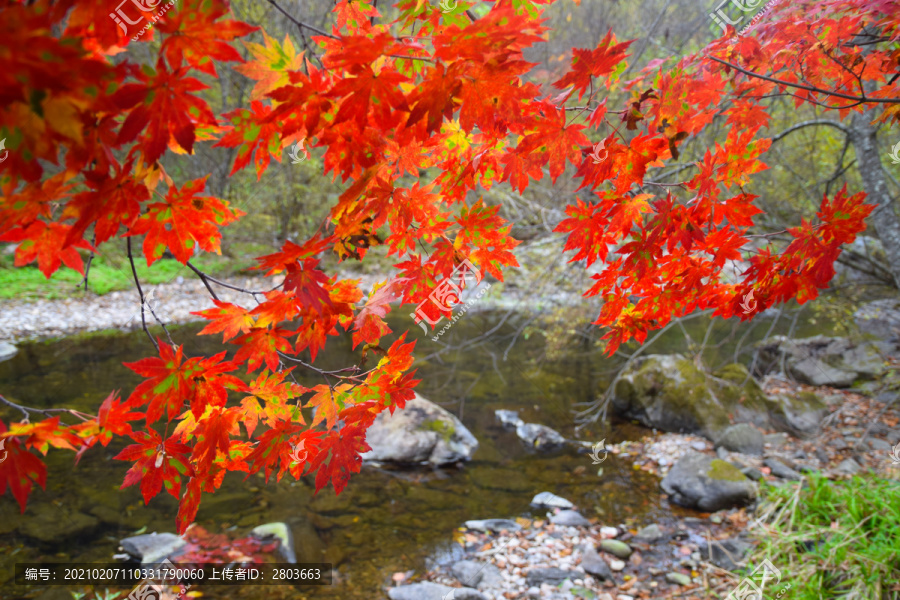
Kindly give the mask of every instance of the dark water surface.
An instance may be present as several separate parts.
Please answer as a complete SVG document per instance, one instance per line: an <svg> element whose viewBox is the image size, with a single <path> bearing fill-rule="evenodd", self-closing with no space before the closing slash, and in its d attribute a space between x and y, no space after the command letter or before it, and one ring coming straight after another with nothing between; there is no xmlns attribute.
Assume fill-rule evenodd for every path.
<svg viewBox="0 0 900 600"><path fill-rule="evenodd" d="M503 360L509 342L487 344L417 360L420 393L460 417L481 444L473 460L460 469L381 470L367 465L338 498L330 487L314 496L311 478L266 483L261 474L244 480L242 474L230 473L216 495L204 495L196 522L210 531L242 535L258 524L281 520L292 526L299 561L335 563L340 580L331 587L197 587L203 598L384 598L382 590L394 572L426 569L426 557L453 552L453 532L467 519L530 516L529 501L537 492L550 491L574 501L585 514L615 525L632 519L635 525L670 520L673 509L659 499L658 480L610 454L600 476L588 456L570 452L547 455L531 453L512 433L497 426L494 409L517 409L526 422L544 423L574 438L572 404L592 400L601 392L612 362L589 348L576 348L557 358L548 358L542 335L521 336ZM23 515L9 493L0 498L0 592L3 598L37 598L43 590L14 586L11 578L15 562L109 562L120 540L139 531L175 531L176 499L162 492L145 507L137 486L119 490L129 463L112 460L125 443L91 449L74 469L72 452L50 449L46 491L35 489ZM142 331L128 334L101 333L48 342L22 344L18 356L0 364L0 392L11 400L34 407L73 407L93 414L111 390L120 389L125 397L141 379L120 363L152 355L152 348ZM66 529L64 523L76 512L97 516L100 525L87 536L39 542L22 531ZM495 316L471 313L456 323L441 340L459 344L476 338L498 324ZM184 343L188 355L209 355L221 350L219 335L198 337L199 324L170 329L177 343ZM332 339L316 366L338 369L359 362L346 337ZM614 442L638 438L646 431L629 424L616 424L613 428L582 432L579 439ZM416 356L427 357L441 346L419 334ZM296 370L299 382L309 386L322 382L320 377ZM5 421L21 419L15 411L3 410L0 417ZM41 600L64 600L69 595L59 592ZM511 322L494 335L516 330ZM408 319L395 322L398 327L409 328Z"/></svg>

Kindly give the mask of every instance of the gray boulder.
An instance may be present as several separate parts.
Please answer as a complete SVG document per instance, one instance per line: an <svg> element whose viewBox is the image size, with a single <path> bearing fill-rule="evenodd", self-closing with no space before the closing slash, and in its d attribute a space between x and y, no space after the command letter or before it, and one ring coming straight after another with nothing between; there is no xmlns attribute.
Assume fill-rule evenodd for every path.
<svg viewBox="0 0 900 600"><path fill-rule="evenodd" d="M122 539L119 544L126 553L143 564L156 564L167 558L176 556L186 543L180 536L172 533L155 533L143 534Z"/></svg>
<svg viewBox="0 0 900 600"><path fill-rule="evenodd" d="M584 549L581 562L581 568L587 573L601 580L612 580L612 572L608 564L592 546L588 544Z"/></svg>
<svg viewBox="0 0 900 600"><path fill-rule="evenodd" d="M783 370L788 375L800 382L816 386L848 387L858 380L870 380L880 376L885 372L884 358L895 350L893 344L882 341L868 341L857 344L846 338L818 336L801 339L790 339L783 336L777 336L763 343L758 349L757 361L760 372L765 373Z"/></svg>
<svg viewBox="0 0 900 600"><path fill-rule="evenodd" d="M18 350L13 344L1 341L0 342L0 361L4 361L10 359L17 354Z"/></svg>
<svg viewBox="0 0 900 600"><path fill-rule="evenodd" d="M395 411L393 415L386 411L379 414L367 432L366 440L372 450L361 455L364 460L409 464L428 463L438 466L469 460L478 447L478 442L468 429L451 413L417 394L412 400L408 400L404 409Z"/></svg>
<svg viewBox="0 0 900 600"><path fill-rule="evenodd" d="M647 426L665 431L701 434L712 440L718 439L730 425L729 414L738 422L751 423L759 427L786 427L789 420L781 415L804 414L805 400L790 399L791 405L787 409L788 399L775 397L769 398L743 365L735 364L728 365L712 374L704 372L694 362L679 354L667 355L651 355L638 360L624 372L616 386L612 404L614 411L622 417L638 420ZM817 409L822 406L816 397L811 395Z"/></svg>
<svg viewBox="0 0 900 600"><path fill-rule="evenodd" d="M760 455L763 453L764 445L763 435L755 426L745 423L729 426L724 432L717 442L715 446L724 448L729 451L753 455Z"/></svg>
<svg viewBox="0 0 900 600"><path fill-rule="evenodd" d="M661 483L662 490L669 495L673 503L689 508L696 508L709 513L735 506L743 506L755 500L757 496L756 485L732 465L724 461L691 451L678 460Z"/></svg>
<svg viewBox="0 0 900 600"><path fill-rule="evenodd" d="M391 588L388 592L390 600L487 600L486 596L477 590L465 587L461 588L455 588L430 582L422 582L409 585Z"/></svg>
<svg viewBox="0 0 900 600"><path fill-rule="evenodd" d="M517 436L529 446L536 449L547 451L561 448L567 444L567 440L560 434L556 431L544 425L526 423L517 426L516 431Z"/></svg>
<svg viewBox="0 0 900 600"><path fill-rule="evenodd" d="M873 301L863 305L854 313L854 319L861 332L888 341L900 338L900 299L885 299Z"/></svg>
<svg viewBox="0 0 900 600"><path fill-rule="evenodd" d="M466 587L475 587L479 590L500 587L502 587L504 581L498 568L489 563L479 561L467 560L463 560L453 565L450 570L452 575L458 580L460 584Z"/></svg>
<svg viewBox="0 0 900 600"><path fill-rule="evenodd" d="M549 492L542 492L534 496L530 506L537 508L551 508L570 509L574 508L574 504L566 499Z"/></svg>

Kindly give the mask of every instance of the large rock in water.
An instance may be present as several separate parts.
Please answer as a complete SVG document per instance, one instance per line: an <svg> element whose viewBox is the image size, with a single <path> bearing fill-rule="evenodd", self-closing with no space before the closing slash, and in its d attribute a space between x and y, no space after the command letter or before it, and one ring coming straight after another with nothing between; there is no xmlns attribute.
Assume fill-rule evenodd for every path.
<svg viewBox="0 0 900 600"><path fill-rule="evenodd" d="M613 409L622 416L640 421L647 426L670 432L699 433L716 441L730 425L729 414L738 422L749 422L759 427L770 427L795 433L799 428L791 425L812 410L814 415L807 420L811 422L824 417L824 405L812 394L801 399L769 398L744 367L738 364L729 365L712 374L705 373L692 361L679 354L667 355L651 355L637 361L625 371L616 386L613 401Z"/></svg>
<svg viewBox="0 0 900 600"><path fill-rule="evenodd" d="M455 588L430 582L422 582L409 585L391 588L388 592L390 600L486 600L486 596L474 589L465 587Z"/></svg>
<svg viewBox="0 0 900 600"><path fill-rule="evenodd" d="M858 380L874 379L885 372L885 357L894 352L896 347L891 343L882 341L868 341L857 344L846 338L818 336L801 339L789 339L784 336L776 336L759 347L757 365L761 373L784 370L786 374L803 383L818 386L848 387Z"/></svg>
<svg viewBox="0 0 900 600"><path fill-rule="evenodd" d="M396 410L392 416L387 410L379 414L367 432L367 442L373 450L363 454L361 458L368 460L408 464L429 463L435 465L444 465L471 459L479 443L468 429L451 413L417 394L414 399L408 401L402 410Z"/></svg>
<svg viewBox="0 0 900 600"><path fill-rule="evenodd" d="M744 506L757 498L757 486L731 464L693 451L678 460L663 480L661 486L675 504L708 512L712 512L736 506Z"/></svg>

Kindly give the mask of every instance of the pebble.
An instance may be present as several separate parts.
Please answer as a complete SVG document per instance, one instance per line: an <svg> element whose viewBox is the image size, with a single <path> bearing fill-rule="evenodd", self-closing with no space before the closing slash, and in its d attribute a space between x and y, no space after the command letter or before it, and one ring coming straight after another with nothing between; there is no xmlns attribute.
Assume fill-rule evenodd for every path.
<svg viewBox="0 0 900 600"><path fill-rule="evenodd" d="M609 539L618 537L619 533L617 528L609 526L603 526L600 530L600 534L603 539Z"/></svg>
<svg viewBox="0 0 900 600"><path fill-rule="evenodd" d="M613 571L618 572L624 570L626 564L623 560L614 559L609 562L610 569Z"/></svg>

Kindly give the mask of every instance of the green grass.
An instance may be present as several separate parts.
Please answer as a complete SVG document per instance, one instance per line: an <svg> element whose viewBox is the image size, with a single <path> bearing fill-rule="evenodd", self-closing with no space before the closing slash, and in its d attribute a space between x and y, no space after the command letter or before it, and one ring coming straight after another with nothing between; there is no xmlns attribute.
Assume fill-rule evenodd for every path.
<svg viewBox="0 0 900 600"><path fill-rule="evenodd" d="M33 264L22 267L13 267L13 255L4 253L0 258L0 299L31 299L42 298L51 299L72 297L82 293L81 274L64 266L54 273L49 280ZM101 296L112 291L132 289L134 285L130 264L125 257L98 256L92 261L89 273L88 290ZM138 276L142 284L157 284L170 282L180 275L187 279L196 278L192 270L173 259L161 259L148 268L143 258L135 261ZM246 261L206 254L192 259L191 263L203 271L216 276L232 274L249 266Z"/></svg>
<svg viewBox="0 0 900 600"><path fill-rule="evenodd" d="M760 510L763 530L749 570L767 558L782 572L781 582L767 590L767 598L790 585L785 598L800 600L900 600L900 482L868 476L833 482L821 476L813 476L802 489L797 484L780 487L766 487Z"/></svg>

